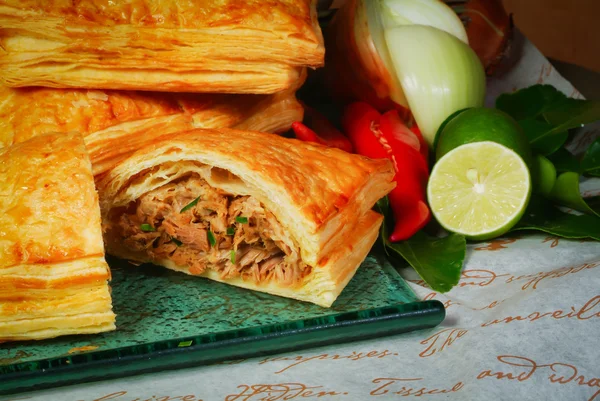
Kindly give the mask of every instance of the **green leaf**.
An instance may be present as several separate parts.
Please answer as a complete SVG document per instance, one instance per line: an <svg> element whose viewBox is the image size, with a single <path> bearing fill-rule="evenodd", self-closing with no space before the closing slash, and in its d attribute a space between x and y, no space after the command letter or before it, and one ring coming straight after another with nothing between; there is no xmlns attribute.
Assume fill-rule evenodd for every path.
<svg viewBox="0 0 600 401"><path fill-rule="evenodd" d="M391 243L386 237L384 240L388 249L396 253L407 261L415 270L424 281L434 290L443 293L447 292L453 288L459 281L466 252L466 241L464 236L457 234L451 234L443 238L433 237L426 234L422 231L419 231L409 239L396 243Z"/></svg>
<svg viewBox="0 0 600 401"><path fill-rule="evenodd" d="M216 245L216 240L215 236L213 232L209 230L207 233L208 240L212 248L213 247Z"/></svg>
<svg viewBox="0 0 600 401"><path fill-rule="evenodd" d="M548 136L584 125L600 119L600 101L569 98L555 88L549 85L535 85L513 93L500 95L496 101L496 107L510 115L518 121L533 119L544 121L554 127L545 134Z"/></svg>
<svg viewBox="0 0 600 401"><path fill-rule="evenodd" d="M241 224L246 224L248 223L248 219L247 217L237 216L235 219L235 221Z"/></svg>
<svg viewBox="0 0 600 401"><path fill-rule="evenodd" d="M574 155L564 148L562 148L557 151L548 157L548 158L554 165L558 173L567 172L567 171L576 172L580 173L580 163Z"/></svg>
<svg viewBox="0 0 600 401"><path fill-rule="evenodd" d="M600 217L600 213L588 205L581 195L579 185L580 175L575 172L564 172L558 176L555 184L549 196L554 202L581 212L595 215Z"/></svg>
<svg viewBox="0 0 600 401"><path fill-rule="evenodd" d="M235 233L235 227L228 227L226 230L226 234L229 236L233 236Z"/></svg>
<svg viewBox="0 0 600 401"><path fill-rule="evenodd" d="M568 238L592 238L600 240L600 197L583 199L579 187L580 173L586 173L590 175L600 175L600 140L595 142L588 150L580 165L576 157L566 150L563 146L568 137L568 130L581 127L585 124L600 120L600 102L569 98L550 85L535 85L511 94L500 95L496 102L496 107L506 112L518 121L526 133L534 150L548 157L559 174L548 196L555 203L586 213L586 215L576 215L563 212L546 199L538 196L533 196L525 214L511 231L524 230L537 230Z"/></svg>
<svg viewBox="0 0 600 401"><path fill-rule="evenodd" d="M562 147L568 138L568 132L566 131L557 133L551 136L547 136L548 132L553 131L553 126L547 122L534 119L525 119L518 122L528 138L533 150L544 155L549 155L555 152Z"/></svg>
<svg viewBox="0 0 600 401"><path fill-rule="evenodd" d="M563 93L559 91L551 85L534 85L527 88L522 89L513 93L502 94L496 100L496 107L510 115L518 121L526 119L533 119L541 115L545 111L553 108L555 104L559 104L567 98Z"/></svg>
<svg viewBox="0 0 600 401"><path fill-rule="evenodd" d="M458 283L461 273L466 252L466 241L464 236L457 234L451 234L442 238L432 237L421 230L408 240L395 243L389 241L388 225L392 221L388 200L385 198L378 203L378 208L384 215L385 219L381 231L381 236L388 254L392 253L402 258L410 264L424 281L434 290L442 293L447 292Z"/></svg>
<svg viewBox="0 0 600 401"><path fill-rule="evenodd" d="M145 223L144 223L140 225L140 229L144 232L155 232L156 230L152 225Z"/></svg>
<svg viewBox="0 0 600 401"><path fill-rule="evenodd" d="M600 177L600 138L598 138L589 146L581 162L581 169L583 174Z"/></svg>
<svg viewBox="0 0 600 401"><path fill-rule="evenodd" d="M183 245L183 243L179 240L177 238L171 237L171 241L178 247Z"/></svg>
<svg viewBox="0 0 600 401"><path fill-rule="evenodd" d="M567 98L557 104L554 104L551 109L543 113L544 119L555 127L551 132L546 135L551 135L557 132L565 131L570 129L582 127L584 125L600 120L600 101Z"/></svg>
<svg viewBox="0 0 600 401"><path fill-rule="evenodd" d="M597 212L600 211L600 196L595 196L593 197L585 198L586 203L594 210Z"/></svg>
<svg viewBox="0 0 600 401"><path fill-rule="evenodd" d="M196 198L191 202L185 206L180 210L180 213L183 213L188 210L192 208L197 204L200 199L200 196L199 196Z"/></svg>
<svg viewBox="0 0 600 401"><path fill-rule="evenodd" d="M236 252L235 250L231 250L230 253L230 259L231 263L235 265L236 263Z"/></svg>
<svg viewBox="0 0 600 401"><path fill-rule="evenodd" d="M593 215L575 215L563 212L542 198L534 197L530 202L526 212L521 219L510 231L533 230L544 232L561 237L572 239L583 239L587 238L600 240L600 217Z"/></svg>
<svg viewBox="0 0 600 401"><path fill-rule="evenodd" d="M548 155L559 149L568 137L568 130L581 127L586 124L600 120L600 101L569 98L552 86L546 85L535 85L510 94L503 94L496 99L496 107L512 116L524 129L529 138L533 148L544 155Z"/></svg>

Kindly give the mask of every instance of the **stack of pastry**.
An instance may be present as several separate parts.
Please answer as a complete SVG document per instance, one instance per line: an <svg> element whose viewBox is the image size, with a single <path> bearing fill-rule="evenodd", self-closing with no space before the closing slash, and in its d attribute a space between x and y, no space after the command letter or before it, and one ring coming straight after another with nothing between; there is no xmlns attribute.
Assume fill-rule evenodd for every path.
<svg viewBox="0 0 600 401"><path fill-rule="evenodd" d="M45 338L63 334L100 332L114 328L103 251L132 261L156 263L172 269L247 288L330 306L356 271L375 240L382 217L370 210L374 203L393 188L391 163L274 135L288 130L304 113L294 94L304 81L306 69L323 65L324 49L313 0L225 0L108 2L97 0L66 2L39 0L0 0L0 143L0 207L0 315L0 339ZM34 208L43 199L54 199L51 204ZM94 178L100 205L95 201ZM69 219L70 214L86 218Z"/></svg>
<svg viewBox="0 0 600 401"><path fill-rule="evenodd" d="M65 334L94 333L114 329L115 316L111 310L111 299L107 282L110 277L109 269L104 259L98 202L89 159L80 134L51 134L39 136L19 144L0 149L0 341L11 340L41 339Z"/></svg>

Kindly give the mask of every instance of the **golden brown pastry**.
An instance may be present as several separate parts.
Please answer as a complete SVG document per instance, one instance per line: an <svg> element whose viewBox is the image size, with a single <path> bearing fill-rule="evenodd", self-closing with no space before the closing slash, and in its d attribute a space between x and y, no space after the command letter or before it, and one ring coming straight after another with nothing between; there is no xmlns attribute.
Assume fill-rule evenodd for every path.
<svg viewBox="0 0 600 401"><path fill-rule="evenodd" d="M108 282L110 275L104 256L99 207L90 164L82 138L79 134L47 134L0 150L0 341L41 339L70 334L96 333L115 329L115 316L112 311Z"/></svg>
<svg viewBox="0 0 600 401"><path fill-rule="evenodd" d="M196 128L217 128L230 127L267 132L278 133L288 130L293 122L303 119L303 109L295 97L295 91L304 81L304 76L289 90L272 95L187 94L183 93L177 94L150 92L88 90L83 89L23 88L15 89L0 86L0 148L49 132L81 132L84 136L93 166L94 175L101 174L133 151L163 134Z"/></svg>
<svg viewBox="0 0 600 401"><path fill-rule="evenodd" d="M394 169L388 160L372 160L336 149L257 132L197 129L192 131L166 135L153 144L139 150L104 175L98 182L105 240L108 253L138 262L152 262L176 270L251 289L311 302L324 306L330 306L354 274L376 240L382 217L371 210L373 204L393 188Z"/></svg>
<svg viewBox="0 0 600 401"><path fill-rule="evenodd" d="M11 87L33 86L186 92L271 94L289 88L299 77L302 67L318 67L324 63L324 47L316 13L316 0L198 0L194 1L172 0L143 0L121 1L91 0L73 2L54 0L0 0L0 82Z"/></svg>

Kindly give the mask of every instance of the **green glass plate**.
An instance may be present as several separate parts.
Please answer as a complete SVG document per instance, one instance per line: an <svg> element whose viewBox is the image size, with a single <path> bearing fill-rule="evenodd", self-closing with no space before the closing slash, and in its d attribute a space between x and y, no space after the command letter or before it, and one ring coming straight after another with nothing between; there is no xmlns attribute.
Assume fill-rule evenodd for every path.
<svg viewBox="0 0 600 401"><path fill-rule="evenodd" d="M135 267L119 260L110 260L113 278L111 282L114 310L117 315L117 331L96 335L70 336L44 341L0 344L0 395L169 369L186 367L254 356L394 334L436 326L445 318L445 310L439 301L419 301L398 273L384 260L369 256L333 306L327 309L311 304L250 291L148 265Z"/></svg>

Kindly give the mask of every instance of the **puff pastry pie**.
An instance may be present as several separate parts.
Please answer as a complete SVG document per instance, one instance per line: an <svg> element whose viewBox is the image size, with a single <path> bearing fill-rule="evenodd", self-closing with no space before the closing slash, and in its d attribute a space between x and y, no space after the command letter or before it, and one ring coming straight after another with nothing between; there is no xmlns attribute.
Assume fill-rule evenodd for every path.
<svg viewBox="0 0 600 401"><path fill-rule="evenodd" d="M97 333L115 329L115 316L112 311L108 282L110 275L104 256L99 208L90 163L80 134L47 134L0 150L0 341L42 339L71 334Z"/></svg>
<svg viewBox="0 0 600 401"><path fill-rule="evenodd" d="M287 131L293 122L303 119L303 108L295 97L295 90L305 81L301 78L291 89L271 95L202 94L88 90L82 89L24 88L15 89L0 86L0 147L5 147L48 132L67 132L76 131L82 133L92 161L94 176L103 173L134 150L166 133L192 129L196 127L205 128L225 128L230 127L274 133Z"/></svg>
<svg viewBox="0 0 600 401"><path fill-rule="evenodd" d="M324 45L316 14L316 0L160 0L106 1L102 0L68 1L50 0L0 0L0 82L15 87L32 86L184 92L241 93L267 94L278 92L292 85L301 73L301 67L318 67L324 63Z"/></svg>
<svg viewBox="0 0 600 401"><path fill-rule="evenodd" d="M176 270L242 287L311 302L326 307L330 306L354 274L376 240L382 217L371 210L374 203L393 188L394 169L388 160L373 160L327 147L257 132L241 132L227 129L213 130L196 130L168 135L151 145L139 150L97 180L107 253L138 262L151 262Z"/></svg>

